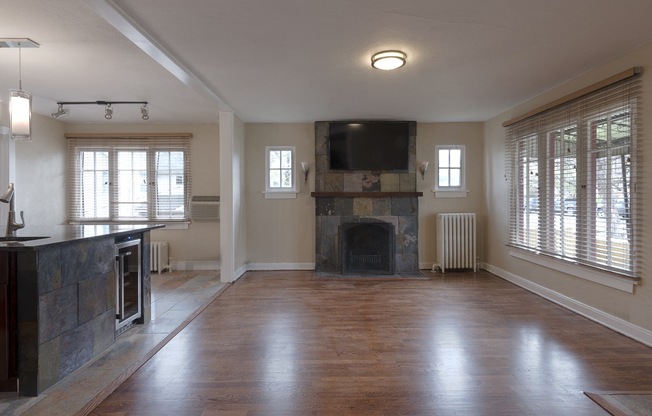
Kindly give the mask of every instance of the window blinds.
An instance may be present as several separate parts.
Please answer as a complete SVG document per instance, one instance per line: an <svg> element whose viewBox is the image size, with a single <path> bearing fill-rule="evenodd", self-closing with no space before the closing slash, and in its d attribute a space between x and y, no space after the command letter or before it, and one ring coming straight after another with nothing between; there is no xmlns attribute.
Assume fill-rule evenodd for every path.
<svg viewBox="0 0 652 416"><path fill-rule="evenodd" d="M138 136L132 135L116 135L68 134L69 188L69 218L70 222L188 221L188 202L191 191L190 148L190 134L158 134Z"/></svg>
<svg viewBox="0 0 652 416"><path fill-rule="evenodd" d="M642 126L637 112L641 106L640 75L632 76L508 125L506 135L506 169L510 184L510 245L554 257L636 278L640 275L640 248L641 222L638 205L642 188L642 158L639 150Z"/></svg>

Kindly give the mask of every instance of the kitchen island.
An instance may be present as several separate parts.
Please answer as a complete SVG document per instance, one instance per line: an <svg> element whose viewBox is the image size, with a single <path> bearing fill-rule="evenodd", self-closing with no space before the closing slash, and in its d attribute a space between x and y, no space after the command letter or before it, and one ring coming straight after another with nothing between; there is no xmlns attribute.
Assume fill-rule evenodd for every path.
<svg viewBox="0 0 652 416"><path fill-rule="evenodd" d="M151 315L151 287L149 265L150 231L163 225L69 225L45 227L26 227L17 233L19 238L8 241L0 241L0 369L0 387L5 391L19 388L19 395L35 396L64 378L114 344L116 337L116 241L140 240L142 292L142 315L135 323L149 322ZM22 241L26 237L47 237L26 241Z"/></svg>

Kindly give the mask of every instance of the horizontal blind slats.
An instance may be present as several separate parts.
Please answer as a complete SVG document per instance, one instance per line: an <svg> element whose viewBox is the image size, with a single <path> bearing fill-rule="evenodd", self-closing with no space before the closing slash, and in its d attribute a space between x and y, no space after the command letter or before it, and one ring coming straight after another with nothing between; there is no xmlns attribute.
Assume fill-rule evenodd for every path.
<svg viewBox="0 0 652 416"><path fill-rule="evenodd" d="M640 77L634 77L510 125L506 130L506 167L510 188L510 245L523 247L573 262L636 277L641 274L640 243L641 224L637 206L643 184L642 163L642 152L638 152L642 128L636 109L641 106L641 92Z"/></svg>
<svg viewBox="0 0 652 416"><path fill-rule="evenodd" d="M189 213L189 196L191 192L192 179L190 165L190 134L117 137L110 135L100 137L93 135L87 136L68 137L69 191L68 196L69 220L74 222L85 221L187 221ZM90 201L83 201L82 165L79 156L82 152L99 152L103 150L109 152L111 160L105 174L98 174L95 168L95 176L106 176L104 182L98 181L98 186L109 186L110 203L103 203L103 209L94 209L97 197ZM133 181L142 176L137 172L147 170L147 184L140 184L144 179L138 179L138 186L148 189L145 203L141 203L123 192L119 193L116 187L118 175L122 172L123 178L132 171L121 171L117 168L117 152L136 154L147 153L148 166L133 171ZM166 190L160 187L166 184L158 178L164 173L154 173L159 171L157 156L162 152L176 156L176 152L183 152L183 169L167 167L168 183ZM129 192L131 186L125 185L122 190ZM89 193L94 194L93 190L86 189ZM172 206L180 204L174 211ZM160 208L166 205L167 209Z"/></svg>

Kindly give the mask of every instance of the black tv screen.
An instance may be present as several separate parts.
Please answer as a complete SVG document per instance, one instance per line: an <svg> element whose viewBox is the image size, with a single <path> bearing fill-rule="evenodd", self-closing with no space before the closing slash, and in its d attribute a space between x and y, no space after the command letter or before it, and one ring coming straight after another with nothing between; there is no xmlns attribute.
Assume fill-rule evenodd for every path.
<svg viewBox="0 0 652 416"><path fill-rule="evenodd" d="M329 138L330 170L407 170L409 161L409 121L380 121L376 122L329 122Z"/></svg>

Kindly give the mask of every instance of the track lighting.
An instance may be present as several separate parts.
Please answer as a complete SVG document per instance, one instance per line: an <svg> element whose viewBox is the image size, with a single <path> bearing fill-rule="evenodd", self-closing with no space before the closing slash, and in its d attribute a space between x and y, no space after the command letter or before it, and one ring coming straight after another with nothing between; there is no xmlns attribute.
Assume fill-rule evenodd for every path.
<svg viewBox="0 0 652 416"><path fill-rule="evenodd" d="M56 119L58 119L63 116L68 115L69 112L70 111L63 108L63 104L59 104L58 106L58 110L50 115Z"/></svg>
<svg viewBox="0 0 652 416"><path fill-rule="evenodd" d="M141 104L140 111L142 120L149 120L149 116L148 101L95 101L73 102L61 101L57 102L58 110L51 114L53 118L57 119L65 115L69 114L69 110L64 108L64 106L73 105L101 105L105 106L105 112L104 116L106 120L111 120L113 116L113 106L117 104Z"/></svg>
<svg viewBox="0 0 652 416"><path fill-rule="evenodd" d="M111 120L112 119L113 111L111 104L112 103L107 103L105 109L105 117L107 120Z"/></svg>

